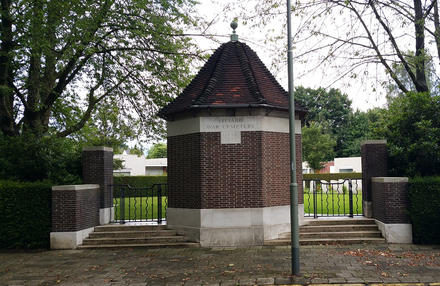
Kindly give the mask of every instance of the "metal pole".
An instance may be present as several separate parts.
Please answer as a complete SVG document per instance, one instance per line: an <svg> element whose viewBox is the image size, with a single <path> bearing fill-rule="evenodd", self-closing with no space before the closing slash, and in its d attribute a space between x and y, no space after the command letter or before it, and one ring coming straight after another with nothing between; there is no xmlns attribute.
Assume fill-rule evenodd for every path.
<svg viewBox="0 0 440 286"><path fill-rule="evenodd" d="M295 127L295 109L293 83L293 59L292 55L293 53L291 39L291 5L290 0L287 0L287 22L288 44L288 81L289 103L289 117L290 151L290 162L291 170L290 174L291 180L290 187L291 207L290 211L291 225L291 255L292 275L300 275L299 250L299 236L298 213L298 188L296 176L296 160Z"/></svg>

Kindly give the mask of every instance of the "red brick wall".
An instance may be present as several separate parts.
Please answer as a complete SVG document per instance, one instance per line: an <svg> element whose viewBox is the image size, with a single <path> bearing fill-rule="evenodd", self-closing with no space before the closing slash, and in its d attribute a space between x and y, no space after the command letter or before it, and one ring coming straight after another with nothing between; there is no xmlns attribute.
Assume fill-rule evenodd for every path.
<svg viewBox="0 0 440 286"><path fill-rule="evenodd" d="M174 208L200 208L204 209L223 208L249 208L286 205L290 204L290 198L289 185L290 181L289 158L289 134L272 132L242 132L241 144L220 144L220 133L200 133L168 137L168 188L169 192L168 205ZM299 203L303 203L302 186L301 151L301 135L296 135L297 153L297 177L299 188Z"/></svg>
<svg viewBox="0 0 440 286"><path fill-rule="evenodd" d="M373 217L378 220L386 224L399 223L410 223L408 212L409 205L408 192L408 182L389 182L391 183L383 182L372 182L372 199Z"/></svg>
<svg viewBox="0 0 440 286"><path fill-rule="evenodd" d="M219 208L242 208L263 207L264 205L261 189L262 183L261 168L262 170L262 132L241 132L241 144L220 144L220 133L202 133L201 148L203 156L201 160L202 172L202 208L208 209Z"/></svg>
<svg viewBox="0 0 440 286"><path fill-rule="evenodd" d="M175 208L188 208L201 209L201 189L200 140L201 134L196 132L196 134L192 134L169 137L167 141L167 149L168 164L167 169L168 173L167 177L168 183L168 207Z"/></svg>
<svg viewBox="0 0 440 286"><path fill-rule="evenodd" d="M99 191L96 189L86 189L82 190L52 190L52 232L70 232L85 229L99 225Z"/></svg>
<svg viewBox="0 0 440 286"><path fill-rule="evenodd" d="M263 132L263 177L263 190L265 206L269 206L290 205L290 142L288 133ZM296 158L297 164L296 164L298 188L298 203L303 204L302 167L301 161L302 155L301 135L296 134Z"/></svg>

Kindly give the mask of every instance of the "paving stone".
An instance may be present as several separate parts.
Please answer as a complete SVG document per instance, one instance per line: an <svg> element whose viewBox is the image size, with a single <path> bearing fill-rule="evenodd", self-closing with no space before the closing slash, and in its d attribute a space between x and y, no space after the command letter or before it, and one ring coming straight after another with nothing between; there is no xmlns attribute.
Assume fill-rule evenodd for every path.
<svg viewBox="0 0 440 286"><path fill-rule="evenodd" d="M168 282L164 285L167 286L180 286L183 284L180 282Z"/></svg>
<svg viewBox="0 0 440 286"><path fill-rule="evenodd" d="M234 286L238 285L238 281L232 280L222 280L220 284L222 286Z"/></svg>
<svg viewBox="0 0 440 286"><path fill-rule="evenodd" d="M258 285L271 285L275 284L275 279L273 278L257 278L256 283Z"/></svg>
<svg viewBox="0 0 440 286"><path fill-rule="evenodd" d="M186 281L184 284L184 286L200 286L202 285L202 281Z"/></svg>
<svg viewBox="0 0 440 286"><path fill-rule="evenodd" d="M328 279L316 278L311 280L312 284L324 284L329 282Z"/></svg>
<svg viewBox="0 0 440 286"><path fill-rule="evenodd" d="M255 285L256 283L256 279L246 278L242 279L239 279L239 285Z"/></svg>
<svg viewBox="0 0 440 286"><path fill-rule="evenodd" d="M336 283L345 283L346 281L346 279L344 278L329 278L329 283L333 284Z"/></svg>
<svg viewBox="0 0 440 286"><path fill-rule="evenodd" d="M293 281L292 277L276 277L275 279L275 283L273 284L279 285L283 285L292 284L293 282Z"/></svg>
<svg viewBox="0 0 440 286"><path fill-rule="evenodd" d="M349 283L364 283L365 281L365 280L361 278L349 277L347 279L346 277L346 282Z"/></svg>

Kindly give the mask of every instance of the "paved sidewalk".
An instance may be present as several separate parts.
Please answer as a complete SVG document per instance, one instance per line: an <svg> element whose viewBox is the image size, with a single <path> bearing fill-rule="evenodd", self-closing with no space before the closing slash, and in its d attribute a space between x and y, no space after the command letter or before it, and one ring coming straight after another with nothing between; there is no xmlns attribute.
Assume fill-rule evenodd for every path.
<svg viewBox="0 0 440 286"><path fill-rule="evenodd" d="M391 245L382 244L376 245L330 246L312 246L302 247L300 251L302 277L290 278L290 249L286 247L260 247L240 249L140 249L43 251L31 252L8 251L0 253L0 285L167 285L171 286L178 285L192 286L197 285L244 285L346 283L421 283L440 282L440 246Z"/></svg>

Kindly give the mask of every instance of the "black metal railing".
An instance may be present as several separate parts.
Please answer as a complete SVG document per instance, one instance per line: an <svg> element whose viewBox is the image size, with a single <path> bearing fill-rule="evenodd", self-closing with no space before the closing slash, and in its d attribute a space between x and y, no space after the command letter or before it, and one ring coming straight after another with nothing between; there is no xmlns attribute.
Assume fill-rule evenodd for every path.
<svg viewBox="0 0 440 286"><path fill-rule="evenodd" d="M168 203L167 193L168 195L167 184L155 184L150 187L140 188L131 187L130 185L110 185L113 189L113 197L114 217L113 222L125 223L126 222L157 222L158 224L162 224L166 222L166 215Z"/></svg>
<svg viewBox="0 0 440 286"><path fill-rule="evenodd" d="M352 178L352 175L351 178L334 178L325 180L320 178L306 178L303 180L304 200L304 212L306 217L317 217L348 216L350 217L362 215L362 182L361 178Z"/></svg>

